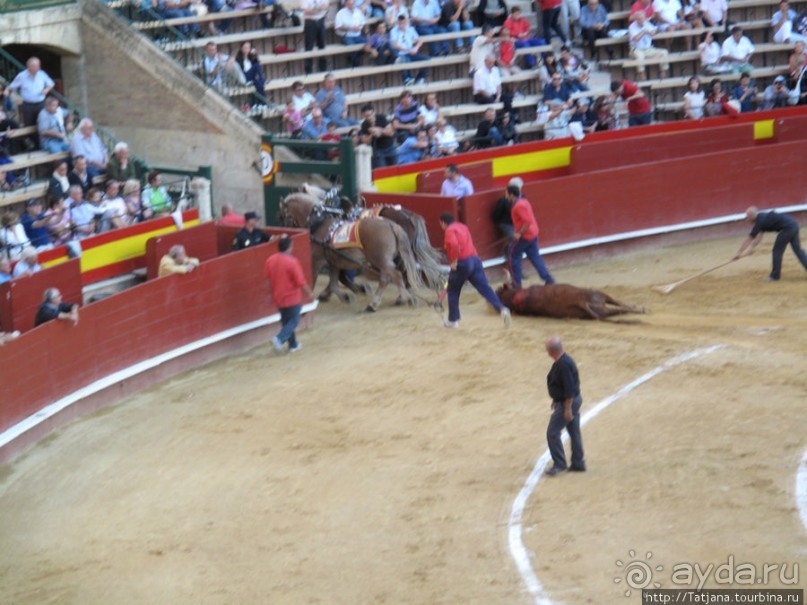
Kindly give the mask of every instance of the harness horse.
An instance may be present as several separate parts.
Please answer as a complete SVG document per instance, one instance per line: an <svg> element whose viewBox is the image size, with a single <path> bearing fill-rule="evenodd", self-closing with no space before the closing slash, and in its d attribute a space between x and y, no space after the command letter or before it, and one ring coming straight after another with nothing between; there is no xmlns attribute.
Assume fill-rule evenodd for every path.
<svg viewBox="0 0 807 605"><path fill-rule="evenodd" d="M407 287L407 282L413 290L424 286L413 255L409 239L403 229L396 224L379 218L366 218L356 221L357 244L350 247L335 247L331 236L342 221L331 212L327 212L322 205L312 204L308 194L292 194L280 200L280 218L283 225L288 227L309 228L311 235L312 272L315 282L321 269L327 264L329 269L329 284L318 298L325 303L333 293L345 303L350 298L338 288L340 270L363 270L367 278L379 283L365 311L376 311L380 305L383 292L390 283L396 285L399 294L396 304L408 303L414 305L417 299ZM353 284L348 284L355 293L360 289Z"/></svg>

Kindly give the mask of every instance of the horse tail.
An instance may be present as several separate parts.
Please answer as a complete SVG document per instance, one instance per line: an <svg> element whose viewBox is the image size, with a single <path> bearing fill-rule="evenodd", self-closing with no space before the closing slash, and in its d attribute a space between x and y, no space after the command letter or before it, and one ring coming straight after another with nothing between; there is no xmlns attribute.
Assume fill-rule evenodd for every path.
<svg viewBox="0 0 807 605"><path fill-rule="evenodd" d="M417 267L417 262L413 252L411 242L405 231L396 223L389 221L389 225L392 230L396 240L398 249L398 258L401 263L406 281L408 282L410 289L421 289L425 286Z"/></svg>
<svg viewBox="0 0 807 605"><path fill-rule="evenodd" d="M431 244L423 217L411 211L404 209L391 208L387 207L382 214L389 213L394 213L396 218L388 217L400 225L403 220L410 228L405 230L410 235L411 248L423 274L424 282L432 289L439 289L443 284L444 278L441 268L441 259L440 254Z"/></svg>

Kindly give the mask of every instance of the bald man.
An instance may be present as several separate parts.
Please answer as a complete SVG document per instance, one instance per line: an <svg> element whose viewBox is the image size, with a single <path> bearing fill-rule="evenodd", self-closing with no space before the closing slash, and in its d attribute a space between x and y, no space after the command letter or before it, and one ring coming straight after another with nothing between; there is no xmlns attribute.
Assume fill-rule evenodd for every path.
<svg viewBox="0 0 807 605"><path fill-rule="evenodd" d="M554 362L547 376L547 388L552 401L551 407L552 413L547 429L547 442L554 465L544 473L550 477L566 471L582 472L586 471L579 413L582 403L578 370L574 360L565 352L560 337L554 336L546 340L545 349ZM567 466L567 462L561 437L564 427L569 433L572 451L571 466Z"/></svg>
<svg viewBox="0 0 807 605"><path fill-rule="evenodd" d="M737 253L732 259L738 260L748 248L748 255L752 254L761 241L764 231L778 232L772 251L772 270L767 280L772 281L778 281L781 276L781 269L784 252L789 244L804 268L807 269L807 254L801 247L799 239L799 225L794 218L786 214L779 214L774 211L760 212L756 206L750 206L746 212L746 221L753 223L753 227L747 238L743 242Z"/></svg>

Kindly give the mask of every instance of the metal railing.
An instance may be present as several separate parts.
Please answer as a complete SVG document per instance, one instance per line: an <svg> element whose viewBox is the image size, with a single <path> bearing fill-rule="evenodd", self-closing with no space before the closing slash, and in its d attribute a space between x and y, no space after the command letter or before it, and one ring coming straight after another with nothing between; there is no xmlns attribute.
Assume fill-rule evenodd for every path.
<svg viewBox="0 0 807 605"><path fill-rule="evenodd" d="M0 0L0 13L40 9L67 4L74 4L77 0Z"/></svg>

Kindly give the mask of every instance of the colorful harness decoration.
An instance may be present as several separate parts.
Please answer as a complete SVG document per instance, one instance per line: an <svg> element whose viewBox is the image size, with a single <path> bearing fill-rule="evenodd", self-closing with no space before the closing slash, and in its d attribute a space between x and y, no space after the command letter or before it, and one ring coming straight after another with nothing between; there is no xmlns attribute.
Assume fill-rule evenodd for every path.
<svg viewBox="0 0 807 605"><path fill-rule="evenodd" d="M339 221L332 225L326 237L326 241L335 249L354 248L363 248L359 234L359 221L351 222Z"/></svg>

